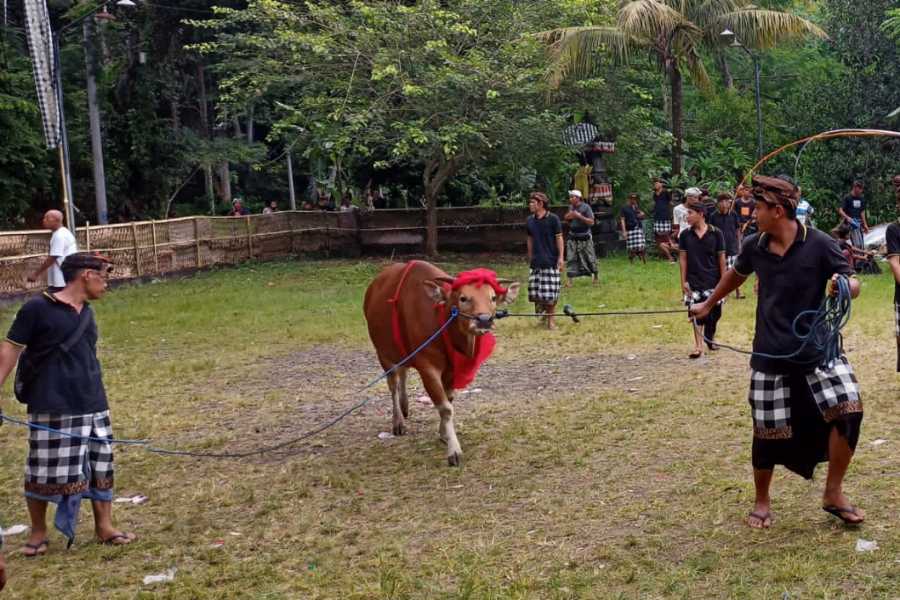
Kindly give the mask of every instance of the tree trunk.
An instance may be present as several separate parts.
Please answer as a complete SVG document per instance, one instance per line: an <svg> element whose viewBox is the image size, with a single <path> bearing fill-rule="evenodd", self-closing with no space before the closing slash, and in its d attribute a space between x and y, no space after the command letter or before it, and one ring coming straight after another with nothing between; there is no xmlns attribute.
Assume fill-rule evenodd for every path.
<svg viewBox="0 0 900 600"><path fill-rule="evenodd" d="M437 208L439 196L447 179L455 173L458 166L458 160L455 156L448 161L443 159L431 160L426 163L423 178L425 194L426 218L426 235L425 254L429 257L436 257L438 253L438 229Z"/></svg>
<svg viewBox="0 0 900 600"><path fill-rule="evenodd" d="M248 110L247 122L247 126L246 130L248 143L251 144L254 142L254 105L251 104Z"/></svg>
<svg viewBox="0 0 900 600"><path fill-rule="evenodd" d="M196 62L196 71L198 91L198 99L200 118L202 131L200 136L204 139L210 139L208 104L205 81L205 70L202 62ZM213 173L213 166L207 163L204 167L204 190L210 205L210 214L215 215L216 211L215 192Z"/></svg>
<svg viewBox="0 0 900 600"><path fill-rule="evenodd" d="M83 27L86 69L87 94L93 170L97 223L104 225L108 223L107 196L106 192L99 103L98 102L96 76L98 65L96 47L93 40L95 25L93 18L88 18L83 23Z"/></svg>
<svg viewBox="0 0 900 600"><path fill-rule="evenodd" d="M720 71L721 76L723 80L723 85L726 90L734 90L734 82L732 74L730 70L730 66L725 55L725 53L720 51L716 53L716 61Z"/></svg>
<svg viewBox="0 0 900 600"><path fill-rule="evenodd" d="M683 168L683 140L684 136L683 115L683 78L677 65L673 60L669 64L668 69L671 91L671 114L673 142L672 147L672 176L681 175Z"/></svg>

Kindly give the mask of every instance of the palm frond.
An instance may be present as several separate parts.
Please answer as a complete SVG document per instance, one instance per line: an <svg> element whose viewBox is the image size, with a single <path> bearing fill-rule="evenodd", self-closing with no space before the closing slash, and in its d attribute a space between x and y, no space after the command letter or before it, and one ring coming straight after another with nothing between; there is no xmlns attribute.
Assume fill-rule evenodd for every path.
<svg viewBox="0 0 900 600"><path fill-rule="evenodd" d="M619 29L631 36L638 39L651 41L657 39L661 34L666 36L677 27L686 23L684 16L675 8L659 0L631 0L621 3L617 19Z"/></svg>
<svg viewBox="0 0 900 600"><path fill-rule="evenodd" d="M538 33L536 37L548 44L552 62L548 76L550 82L555 88L568 76L587 77L595 73L600 62L601 53L605 53L616 61L623 62L627 60L632 39L618 28L608 27L585 26L564 28Z"/></svg>
<svg viewBox="0 0 900 600"><path fill-rule="evenodd" d="M810 21L796 15L779 11L760 9L751 7L722 15L710 24L719 31L728 28L735 32L742 43L748 46L761 49L772 47L782 41L797 40L812 36L824 39L828 38L826 32Z"/></svg>
<svg viewBox="0 0 900 600"><path fill-rule="evenodd" d="M751 4L751 0L698 0L688 5L686 16L700 27L706 29L706 25L718 19L726 14L749 8Z"/></svg>
<svg viewBox="0 0 900 600"><path fill-rule="evenodd" d="M711 80L706 70L702 58L695 46L691 51L685 53L680 56L680 60L685 66L690 76L692 81L703 93L711 91L713 87Z"/></svg>

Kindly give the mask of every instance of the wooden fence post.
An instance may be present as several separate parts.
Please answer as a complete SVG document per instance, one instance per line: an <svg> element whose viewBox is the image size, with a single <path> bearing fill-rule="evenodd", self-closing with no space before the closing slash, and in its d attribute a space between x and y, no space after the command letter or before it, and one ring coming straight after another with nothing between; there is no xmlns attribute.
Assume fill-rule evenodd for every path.
<svg viewBox="0 0 900 600"><path fill-rule="evenodd" d="M137 223L132 221L132 232L135 261L136 274L139 278L142 274L140 258L140 253L138 244L137 229Z"/></svg>
<svg viewBox="0 0 900 600"><path fill-rule="evenodd" d="M201 250L199 232L199 225L198 218L194 216L194 231L196 246L196 267L199 268L201 267Z"/></svg>
<svg viewBox="0 0 900 600"><path fill-rule="evenodd" d="M90 225L89 221L86 221L85 229L85 233L86 251L90 252L91 247L90 234Z"/></svg>
<svg viewBox="0 0 900 600"><path fill-rule="evenodd" d="M154 219L151 223L151 228L153 249L154 261L154 265L155 273L159 274L160 270L159 265L159 260L157 242L157 233L155 221Z"/></svg>
<svg viewBox="0 0 900 600"><path fill-rule="evenodd" d="M251 259L253 258L252 233L251 218L248 214L245 218L246 220L247 238L248 254L248 258Z"/></svg>

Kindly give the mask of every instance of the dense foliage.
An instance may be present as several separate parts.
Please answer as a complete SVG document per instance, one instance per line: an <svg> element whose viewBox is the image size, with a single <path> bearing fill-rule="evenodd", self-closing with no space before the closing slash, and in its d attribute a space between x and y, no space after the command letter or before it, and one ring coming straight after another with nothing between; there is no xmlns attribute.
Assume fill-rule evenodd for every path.
<svg viewBox="0 0 900 600"><path fill-rule="evenodd" d="M107 3L116 20L102 19L88 41L77 26L63 36L61 56L76 202L86 218L95 221L85 70L85 43L95 49L110 220L226 211L237 194L255 211L270 199L288 207L287 157L292 158L298 205L326 194L364 204L367 190L382 190L390 206L430 206L520 202L537 186L561 202L582 157L562 140L564 127L587 120L618 146L607 162L617 200L632 190L647 194L650 177L671 171L673 145L682 147L683 168L672 184L729 189L750 169L757 154L753 64L747 53L716 41L716 30L725 17L700 10L715 5L735 11L748 3L587 0L343 0L166 0L129 9ZM793 21L768 20L770 27L754 38L749 22L733 21L733 28L760 60L765 151L806 135L842 127L895 127L900 99L900 17L889 0L772 0L758 3L760 11L783 11ZM40 211L59 203L58 157L44 146L24 33L21 3L10 3L0 45L0 214L8 229L35 224ZM764 168L795 176L827 225L833 217L833 207L855 177L866 180L875 223L893 214L888 178L900 168L897 140L864 138L813 143L801 153L787 151ZM614 51L615 37L599 38L580 48L591 60L590 68L559 72L543 31L614 31L624 23L622 15L659 6L651 25L671 24L676 4L685 20L679 27L679 55L670 66L648 39L646 19L626 56ZM55 29L91 11L95 2L48 1ZM679 117L673 110L672 64L695 76L684 78ZM780 22L812 34L796 42L774 34ZM683 141L673 137L672 117L683 120Z"/></svg>

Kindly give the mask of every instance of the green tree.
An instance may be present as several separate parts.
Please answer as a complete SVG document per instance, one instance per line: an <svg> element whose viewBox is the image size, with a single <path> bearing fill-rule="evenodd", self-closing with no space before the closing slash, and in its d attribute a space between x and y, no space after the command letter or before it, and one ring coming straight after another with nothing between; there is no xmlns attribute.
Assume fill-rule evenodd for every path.
<svg viewBox="0 0 900 600"><path fill-rule="evenodd" d="M583 77L593 73L603 64L603 53L612 54L616 60L626 60L631 52L646 51L664 74L669 85L672 140L672 172L676 175L682 173L684 149L683 98L683 72L687 71L696 85L704 90L710 87L710 79L702 58L704 49L715 49L721 46L720 33L727 28L734 31L745 45L760 49L769 48L784 40L799 39L809 35L825 37L824 31L804 18L785 12L757 7L748 0L624 0L620 3L615 26L584 26L559 28L541 34L542 39L549 42L554 61L550 80L556 84L568 76Z"/></svg>

